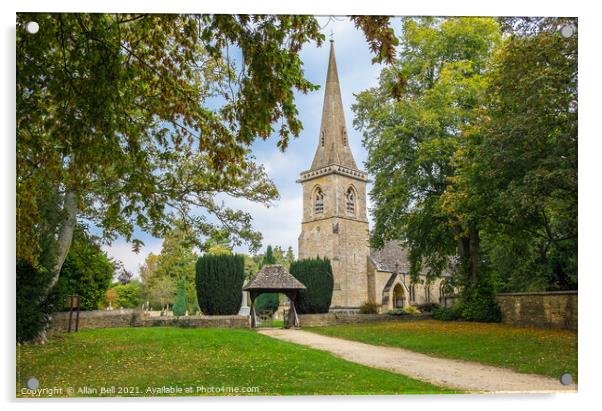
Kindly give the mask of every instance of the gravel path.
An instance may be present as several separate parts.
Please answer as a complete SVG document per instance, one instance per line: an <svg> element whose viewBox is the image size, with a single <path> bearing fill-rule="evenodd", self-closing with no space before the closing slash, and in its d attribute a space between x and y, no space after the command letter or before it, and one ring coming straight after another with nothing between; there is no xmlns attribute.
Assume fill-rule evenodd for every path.
<svg viewBox="0 0 602 411"><path fill-rule="evenodd" d="M386 370L405 375L440 386L445 386L473 392L519 393L532 392L577 392L577 384L566 386L560 384L559 380L539 375L519 373L511 370L467 361L437 358L403 349L394 347L378 346L321 335L301 330L285 329L264 329L257 331L264 335L321 350L329 352L346 360L372 367Z"/></svg>

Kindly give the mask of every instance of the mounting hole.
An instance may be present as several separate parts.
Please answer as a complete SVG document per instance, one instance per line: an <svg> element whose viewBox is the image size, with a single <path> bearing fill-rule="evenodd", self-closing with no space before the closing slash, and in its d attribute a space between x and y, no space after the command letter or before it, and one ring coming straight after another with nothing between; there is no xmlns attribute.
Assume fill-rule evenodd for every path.
<svg viewBox="0 0 602 411"><path fill-rule="evenodd" d="M569 373L565 373L561 375L560 380L561 384L564 385L568 385L572 384L573 380L572 375Z"/></svg>
<svg viewBox="0 0 602 411"><path fill-rule="evenodd" d="M30 377L27 381L27 388L31 389L32 390L36 390L39 386L39 381L38 379L34 377Z"/></svg>
<svg viewBox="0 0 602 411"><path fill-rule="evenodd" d="M25 24L25 30L30 34L36 34L39 30L39 25L38 23L34 21L30 21Z"/></svg>
<svg viewBox="0 0 602 411"><path fill-rule="evenodd" d="M572 24L566 24L560 27L560 34L565 38L570 38L574 34L576 29L574 25Z"/></svg>

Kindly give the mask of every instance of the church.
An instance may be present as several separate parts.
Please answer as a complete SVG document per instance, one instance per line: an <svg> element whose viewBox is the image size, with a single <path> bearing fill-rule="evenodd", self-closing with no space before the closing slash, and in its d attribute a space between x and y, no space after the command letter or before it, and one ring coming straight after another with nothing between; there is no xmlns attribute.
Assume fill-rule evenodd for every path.
<svg viewBox="0 0 602 411"><path fill-rule="evenodd" d="M303 187L303 211L299 241L299 258L327 257L331 261L334 278L334 288L330 311L356 311L365 303L376 304L383 313L392 309L428 303L439 303L447 288L445 276L428 282L425 275L420 275L418 281L413 282L408 274L409 268L406 250L396 242L389 242L380 250L370 249L366 189L369 176L357 166L350 148L344 114L333 41L331 40L320 131L315 154L310 169L301 172L298 181Z"/></svg>

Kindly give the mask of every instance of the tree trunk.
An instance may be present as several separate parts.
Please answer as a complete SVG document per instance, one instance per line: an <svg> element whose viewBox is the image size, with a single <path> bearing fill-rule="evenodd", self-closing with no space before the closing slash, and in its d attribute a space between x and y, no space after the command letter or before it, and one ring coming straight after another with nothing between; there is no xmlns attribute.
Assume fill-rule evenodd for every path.
<svg viewBox="0 0 602 411"><path fill-rule="evenodd" d="M469 239L463 232L461 226L457 225L454 228L454 230L456 237L458 252L460 259L461 266L461 271L462 275L466 278L470 278L470 268L471 264L470 262L469 243Z"/></svg>
<svg viewBox="0 0 602 411"><path fill-rule="evenodd" d="M469 229L469 241L470 263L471 268L470 273L471 283L476 286L478 279L478 272L480 249L480 238L478 229L475 225L471 225Z"/></svg>
<svg viewBox="0 0 602 411"><path fill-rule="evenodd" d="M70 249L76 224L77 204L77 195L76 191L72 189L68 189L64 195L63 209L65 217L61 225L57 241L57 247L58 251L56 261L52 271L53 274L53 278L49 286L49 290L55 285L58 280L62 266Z"/></svg>

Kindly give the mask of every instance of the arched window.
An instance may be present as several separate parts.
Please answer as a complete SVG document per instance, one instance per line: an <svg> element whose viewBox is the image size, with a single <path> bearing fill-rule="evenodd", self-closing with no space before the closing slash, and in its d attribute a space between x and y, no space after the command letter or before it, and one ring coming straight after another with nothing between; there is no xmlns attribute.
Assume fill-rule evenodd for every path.
<svg viewBox="0 0 602 411"><path fill-rule="evenodd" d="M409 300L413 302L414 300L415 302L415 288L414 284L411 284L409 288Z"/></svg>
<svg viewBox="0 0 602 411"><path fill-rule="evenodd" d="M354 215L355 215L355 203L356 197L355 190L351 187L349 187L346 193L346 206L347 214Z"/></svg>
<svg viewBox="0 0 602 411"><path fill-rule="evenodd" d="M323 213L324 209L324 195L321 189L321 188L318 187L314 192L314 213L319 214Z"/></svg>
<svg viewBox="0 0 602 411"><path fill-rule="evenodd" d="M425 288L425 301L426 303L430 303L431 300L430 285L426 285Z"/></svg>

